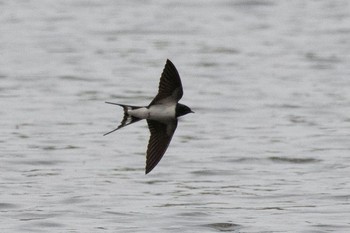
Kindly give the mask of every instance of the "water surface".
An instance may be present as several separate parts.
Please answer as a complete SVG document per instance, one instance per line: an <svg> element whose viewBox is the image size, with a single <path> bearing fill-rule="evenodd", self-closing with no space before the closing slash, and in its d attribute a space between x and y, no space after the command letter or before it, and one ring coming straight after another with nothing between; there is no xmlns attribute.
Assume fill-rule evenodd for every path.
<svg viewBox="0 0 350 233"><path fill-rule="evenodd" d="M0 232L303 232L350 232L350 143L350 69L350 7L348 1L252 1L155 1L0 1L0 113L1 117L0 152ZM145 121L141 122L105 137L101 135L114 128L122 118L122 109L104 104L104 100L136 105L147 105L156 94L160 75L167 58L171 59L178 68L184 87L183 102L197 112L181 119L169 149L159 165L148 175L144 175L145 154L149 135Z"/></svg>

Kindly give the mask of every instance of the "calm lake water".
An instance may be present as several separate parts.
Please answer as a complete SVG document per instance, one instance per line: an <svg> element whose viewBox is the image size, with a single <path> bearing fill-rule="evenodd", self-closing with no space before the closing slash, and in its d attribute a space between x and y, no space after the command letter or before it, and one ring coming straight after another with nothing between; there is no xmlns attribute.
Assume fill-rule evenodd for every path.
<svg viewBox="0 0 350 233"><path fill-rule="evenodd" d="M74 1L32 0L0 1L0 232L171 232L175 233L210 232L350 232L350 2L345 0L291 1L251 0L185 1L137 0ZM144 175L145 155L149 134L146 122L142 121L105 137L101 136L118 125L123 116L122 108L103 103L111 101L135 105L147 105L156 94L160 75L168 57L178 68L184 87L184 96L181 102L191 107L196 113L185 116L180 121L169 149L160 163L148 176Z"/></svg>

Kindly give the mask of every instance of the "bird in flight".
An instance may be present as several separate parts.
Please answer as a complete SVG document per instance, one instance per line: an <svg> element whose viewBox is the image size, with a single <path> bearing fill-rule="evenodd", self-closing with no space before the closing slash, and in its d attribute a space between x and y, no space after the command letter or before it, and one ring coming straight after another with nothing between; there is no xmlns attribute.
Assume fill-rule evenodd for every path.
<svg viewBox="0 0 350 233"><path fill-rule="evenodd" d="M134 106L109 102L105 103L117 105L123 107L124 113L123 119L117 128L103 135L107 135L119 129L143 119L147 120L149 130L151 135L149 140L146 157L146 162L145 173L148 174L160 161L167 149L174 133L176 129L178 120L177 119L178 117L194 112L187 106L177 102L183 97L183 90L180 77L176 68L170 60L167 60L163 71L161 75L158 91L158 93L148 106Z"/></svg>

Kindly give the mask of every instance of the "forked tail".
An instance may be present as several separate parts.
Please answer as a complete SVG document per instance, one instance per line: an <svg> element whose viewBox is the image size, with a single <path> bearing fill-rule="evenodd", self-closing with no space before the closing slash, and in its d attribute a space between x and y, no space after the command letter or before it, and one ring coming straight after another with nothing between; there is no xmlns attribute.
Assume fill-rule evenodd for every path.
<svg viewBox="0 0 350 233"><path fill-rule="evenodd" d="M132 110L140 108L142 107L138 106L133 106L121 104L109 102L105 102L108 104L110 104L117 105L123 107L124 112L124 116L122 121L119 126L111 131L104 134L104 136L105 136L119 129L136 122L142 119L129 115L128 112L130 110Z"/></svg>

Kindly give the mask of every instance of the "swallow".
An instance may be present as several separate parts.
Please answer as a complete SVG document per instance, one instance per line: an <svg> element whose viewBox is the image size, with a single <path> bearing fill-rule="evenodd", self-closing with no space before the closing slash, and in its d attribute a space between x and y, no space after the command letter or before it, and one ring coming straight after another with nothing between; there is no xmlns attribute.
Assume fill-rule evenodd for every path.
<svg viewBox="0 0 350 233"><path fill-rule="evenodd" d="M189 113L194 113L188 106L178 103L183 95L183 90L181 80L177 70L173 63L168 59L161 75L157 94L148 106L135 106L109 102L105 103L121 106L124 111L124 116L119 126L106 134L104 136L131 124L135 123L143 119L146 119L150 133L150 137L146 154L146 158L145 175L152 171L162 158L170 143L177 126L178 120L177 118L185 115Z"/></svg>

